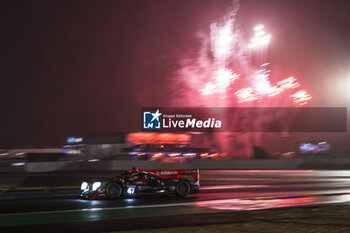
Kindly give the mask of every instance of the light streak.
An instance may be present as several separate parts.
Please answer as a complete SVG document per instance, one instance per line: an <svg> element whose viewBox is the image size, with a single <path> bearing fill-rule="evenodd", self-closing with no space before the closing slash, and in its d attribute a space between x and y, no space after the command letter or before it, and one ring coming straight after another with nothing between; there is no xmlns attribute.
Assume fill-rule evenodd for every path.
<svg viewBox="0 0 350 233"><path fill-rule="evenodd" d="M236 97L237 96L239 104L240 103L245 102L249 102L253 101L258 100L258 96L255 92L255 90L251 87L246 88L240 89L235 92Z"/></svg>
<svg viewBox="0 0 350 233"><path fill-rule="evenodd" d="M293 89L299 87L300 85L296 78L292 76L291 77L278 81L276 86L271 86L267 93L268 96L275 96L279 94L284 92L285 90L289 89Z"/></svg>
<svg viewBox="0 0 350 233"><path fill-rule="evenodd" d="M304 105L308 103L308 101L312 99L311 95L307 93L308 92L304 90L300 90L295 93L289 96L293 99L293 102L300 105Z"/></svg>
<svg viewBox="0 0 350 233"><path fill-rule="evenodd" d="M280 87L277 86L274 86L270 87L270 88L267 95L270 96L275 96L285 91L284 90L284 89Z"/></svg>
<svg viewBox="0 0 350 233"><path fill-rule="evenodd" d="M211 81L207 83L206 83L204 88L203 88L198 91L202 94L200 95L209 95L214 93L218 93L219 91L217 87L217 84Z"/></svg>
<svg viewBox="0 0 350 233"><path fill-rule="evenodd" d="M277 81L277 85L281 87L283 89L293 89L300 86L300 85L297 81L292 75L291 77L284 79L278 82Z"/></svg>
<svg viewBox="0 0 350 233"><path fill-rule="evenodd" d="M268 45L271 39L271 35L270 34L266 34L264 30L264 26L263 25L259 25L254 28L255 33L253 38L251 39L251 43L247 46L250 48L255 48L264 46Z"/></svg>

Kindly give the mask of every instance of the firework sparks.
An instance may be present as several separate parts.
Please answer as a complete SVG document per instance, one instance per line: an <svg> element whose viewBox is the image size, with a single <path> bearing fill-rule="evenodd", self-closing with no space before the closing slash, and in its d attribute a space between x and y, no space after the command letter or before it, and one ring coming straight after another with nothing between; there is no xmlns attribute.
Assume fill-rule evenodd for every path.
<svg viewBox="0 0 350 233"><path fill-rule="evenodd" d="M246 88L240 89L235 92L236 97L237 96L239 104L240 103L245 102L249 102L253 101L258 100L258 96L255 92L255 90L251 87Z"/></svg>
<svg viewBox="0 0 350 233"><path fill-rule="evenodd" d="M311 100L311 95L302 89L300 84L296 78L292 76L273 83L270 80L275 73L268 68L269 63L267 60L267 49L270 44L272 36L266 32L264 25L254 26L253 37L246 42L242 33L237 28L236 17L239 7L238 1L234 1L233 7L230 8L222 21L215 22L210 25L210 34L200 33L203 43L198 56L194 62L190 62L186 61L186 65L181 70L180 80L189 86L191 90L195 90L199 95L193 96L192 92L187 92L183 95L188 97L186 103L192 102L198 105L198 101L202 101L201 96L213 95L213 103L219 104L230 105L240 103L256 101L262 103L266 102L273 104L273 98L276 98L276 104L281 102L277 98L288 98L298 105L303 105L307 103ZM216 101L217 100L224 99L229 100L222 102ZM235 73L229 68L235 67Z"/></svg>
<svg viewBox="0 0 350 233"><path fill-rule="evenodd" d="M234 39L233 30L233 22L229 21L222 27L218 27L217 24L212 24L211 27L212 40L213 50L212 50L214 55L217 60L224 60L229 57L232 53L232 48Z"/></svg>
<svg viewBox="0 0 350 233"><path fill-rule="evenodd" d="M289 96L293 99L293 102L300 105L304 105L308 103L308 101L312 99L311 95L309 94L304 90L300 90L295 93Z"/></svg>
<svg viewBox="0 0 350 233"><path fill-rule="evenodd" d="M271 87L269 79L269 75L270 71L267 70L263 68L263 69L258 70L255 74L254 78L254 82L253 85L259 95L264 95L268 93Z"/></svg>
<svg viewBox="0 0 350 233"><path fill-rule="evenodd" d="M232 70L226 69L221 69L215 72L215 78L217 83L219 87L226 88L230 83L231 82L235 81L239 75L235 74L233 74Z"/></svg>
<svg viewBox="0 0 350 233"><path fill-rule="evenodd" d="M208 95L216 93L221 93L226 91L227 87L229 87L233 82L239 78L240 74L235 74L232 70L228 69L221 69L217 71L214 74L215 81L210 81L205 84L204 88L200 89L199 92L203 95Z"/></svg>
<svg viewBox="0 0 350 233"><path fill-rule="evenodd" d="M266 34L264 30L264 26L263 25L259 25L254 28L255 33L253 38L251 39L251 43L247 46L250 48L262 47L268 45L271 39L271 35L270 34Z"/></svg>
<svg viewBox="0 0 350 233"><path fill-rule="evenodd" d="M284 89L278 86L274 86L270 87L270 88L267 95L270 96L275 96L285 91L284 90Z"/></svg>
<svg viewBox="0 0 350 233"><path fill-rule="evenodd" d="M269 68L267 50L270 45L272 36L265 29L263 25L256 26L252 32L252 37L245 41L245 36L236 23L236 18L239 8L239 0L234 0L232 7L229 8L222 20L210 24L210 33L198 32L197 35L201 38L202 42L201 46L195 58L191 57L182 59L182 65L176 76L176 80L179 85L175 86L177 92L182 91L182 99L177 98L173 101L182 101L178 103L193 106L199 105L210 106L242 106L252 103L256 106L264 105L279 106L288 102L300 106L309 103L312 97L307 91L302 89L301 85L295 77L291 76L281 80L276 78L274 70ZM214 143L225 150L232 145L231 141L226 140L218 135L218 140ZM250 153L249 145L254 142L248 138L241 139L244 145L243 149L234 148L235 151L242 151L246 154ZM180 86L186 86L186 88L176 88ZM255 116L258 118L266 116Z"/></svg>
<svg viewBox="0 0 350 233"><path fill-rule="evenodd" d="M233 56L234 47L236 42L237 35L234 33L235 19L238 9L237 2L235 8L233 8L226 14L224 22L219 22L221 23L215 22L210 25L210 35L211 51L214 56L216 64L220 66L224 66L228 59Z"/></svg>
<svg viewBox="0 0 350 233"><path fill-rule="evenodd" d="M206 83L204 88L203 88L198 91L202 94L200 95L208 95L216 93L218 93L218 91L217 84L211 81L207 83Z"/></svg>
<svg viewBox="0 0 350 233"><path fill-rule="evenodd" d="M292 76L291 77L278 81L276 86L272 86L269 90L268 92L268 96L275 96L283 92L288 89L293 89L299 87L300 85L296 78Z"/></svg>
<svg viewBox="0 0 350 233"><path fill-rule="evenodd" d="M268 96L275 96L280 94L286 91L287 90L294 89L298 87L300 87L300 85L296 78L292 76L292 77L287 78L282 80L278 82L276 86L268 87L265 88L267 95ZM246 102L250 102L263 99L263 97L259 92L257 88L247 87L249 88L244 88L237 91L235 93L239 103ZM304 105L308 103L312 98L312 96L304 90L300 90L289 96L293 99L293 102L299 105Z"/></svg>
<svg viewBox="0 0 350 233"><path fill-rule="evenodd" d="M299 87L300 85L297 81L295 77L291 76L291 77L285 79L278 82L277 83L278 86L280 86L280 88L285 89L293 89Z"/></svg>

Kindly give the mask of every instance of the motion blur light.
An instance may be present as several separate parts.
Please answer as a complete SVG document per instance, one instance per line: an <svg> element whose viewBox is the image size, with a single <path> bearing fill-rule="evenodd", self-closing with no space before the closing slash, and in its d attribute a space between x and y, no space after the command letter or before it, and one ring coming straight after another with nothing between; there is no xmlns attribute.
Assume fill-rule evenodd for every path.
<svg viewBox="0 0 350 233"><path fill-rule="evenodd" d="M12 163L11 166L23 166L26 164L23 162L19 162L15 163Z"/></svg>
<svg viewBox="0 0 350 233"><path fill-rule="evenodd" d="M92 159L88 160L88 162L97 162L101 160L99 159Z"/></svg>
<svg viewBox="0 0 350 233"><path fill-rule="evenodd" d="M82 182L81 186L81 190L86 190L88 186L88 183L86 182Z"/></svg>
<svg viewBox="0 0 350 233"><path fill-rule="evenodd" d="M94 182L92 186L92 190L95 191L101 186L101 182Z"/></svg>

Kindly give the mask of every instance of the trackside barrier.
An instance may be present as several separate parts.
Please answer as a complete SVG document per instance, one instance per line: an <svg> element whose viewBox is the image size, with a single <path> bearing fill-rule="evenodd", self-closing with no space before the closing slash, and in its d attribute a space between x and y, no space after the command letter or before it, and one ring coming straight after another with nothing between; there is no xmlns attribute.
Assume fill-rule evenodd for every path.
<svg viewBox="0 0 350 233"><path fill-rule="evenodd" d="M78 186L51 186L49 187L10 187L12 188L6 187L0 187L0 200L12 199L31 198L54 197L63 197L67 196L74 197L74 196L78 197L80 192L80 187Z"/></svg>
<svg viewBox="0 0 350 233"><path fill-rule="evenodd" d="M263 170L272 170L279 169L283 170L306 169L322 169L345 170L350 169L350 158L297 158L295 159L243 159L221 160L195 160L185 163L162 163L158 161L122 160L103 161L93 162L57 161L59 162L28 162L23 167L23 171L31 173L36 172L72 171L110 171L127 170L133 167L141 169L187 169L222 170L242 170L246 169ZM6 173L10 168L12 167L7 167ZM0 173L6 170L0 169ZM13 169L18 169L14 167Z"/></svg>
<svg viewBox="0 0 350 233"><path fill-rule="evenodd" d="M57 171L62 169L67 166L71 163L75 163L74 162L68 161L57 161L55 162L27 162L25 166L25 170L28 172L46 172Z"/></svg>
<svg viewBox="0 0 350 233"><path fill-rule="evenodd" d="M65 171L108 171L127 170L133 167L144 169L210 169L228 170L233 169L297 169L300 163L300 159L288 160L240 160L196 160L185 163L162 163L158 161L126 161L120 160L93 162L39 162L27 163L25 170L28 172L42 172Z"/></svg>

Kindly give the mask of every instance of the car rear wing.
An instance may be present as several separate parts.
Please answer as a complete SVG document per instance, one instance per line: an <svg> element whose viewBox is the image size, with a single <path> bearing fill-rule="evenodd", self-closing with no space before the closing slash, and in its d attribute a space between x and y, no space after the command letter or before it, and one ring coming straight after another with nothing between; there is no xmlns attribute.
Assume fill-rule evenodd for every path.
<svg viewBox="0 0 350 233"><path fill-rule="evenodd" d="M145 172L150 173L154 175L158 176L162 178L182 178L183 175L191 175L196 183L198 181L200 180L200 176L199 169L193 169L189 170L181 169L171 169L153 170L134 169L129 171L132 172Z"/></svg>

